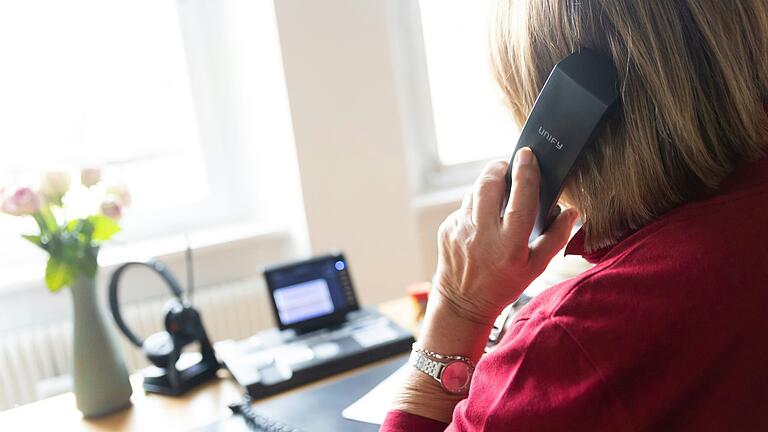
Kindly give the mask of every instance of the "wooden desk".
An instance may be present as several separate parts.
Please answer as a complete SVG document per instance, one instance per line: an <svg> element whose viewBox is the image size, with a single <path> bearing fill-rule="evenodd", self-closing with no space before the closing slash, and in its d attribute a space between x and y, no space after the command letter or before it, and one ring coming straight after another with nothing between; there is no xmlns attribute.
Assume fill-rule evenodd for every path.
<svg viewBox="0 0 768 432"><path fill-rule="evenodd" d="M143 393L141 377L137 375L130 377L134 390L131 407L117 413L96 419L84 419L76 408L74 396L71 392L9 410L0 413L0 431L183 431L204 426L229 415L228 404L237 401L242 397L243 391L224 371L219 371L221 379L211 381L191 391L182 397L172 397ZM416 327L414 310L408 298L401 298L378 306L381 312L405 328L415 332ZM292 390L292 392L298 391L337 379L346 374L341 374Z"/></svg>

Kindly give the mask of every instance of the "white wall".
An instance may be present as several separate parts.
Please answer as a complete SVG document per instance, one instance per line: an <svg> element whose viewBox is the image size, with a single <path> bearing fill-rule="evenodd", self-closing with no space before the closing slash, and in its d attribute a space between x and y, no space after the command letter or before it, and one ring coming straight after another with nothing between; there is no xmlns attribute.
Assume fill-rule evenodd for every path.
<svg viewBox="0 0 768 432"><path fill-rule="evenodd" d="M405 135L401 121L400 104L392 55L391 25L387 2L376 0L326 0L322 1L274 0L293 125L309 239L312 251L319 254L337 246L348 254L360 296L364 303L374 303L401 296L406 285L424 279L416 218L411 202Z"/></svg>

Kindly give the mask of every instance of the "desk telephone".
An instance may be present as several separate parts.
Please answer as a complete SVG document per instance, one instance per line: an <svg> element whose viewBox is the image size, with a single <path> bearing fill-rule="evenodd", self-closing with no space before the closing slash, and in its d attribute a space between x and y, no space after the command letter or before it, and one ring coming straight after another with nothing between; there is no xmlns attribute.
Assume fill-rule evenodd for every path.
<svg viewBox="0 0 768 432"><path fill-rule="evenodd" d="M222 341L215 345L216 351L232 375L253 399L258 399L409 350L414 340L411 334L374 310L359 307L347 260L340 252L306 260L267 268L264 274L277 327L263 331L252 337L241 341Z"/></svg>

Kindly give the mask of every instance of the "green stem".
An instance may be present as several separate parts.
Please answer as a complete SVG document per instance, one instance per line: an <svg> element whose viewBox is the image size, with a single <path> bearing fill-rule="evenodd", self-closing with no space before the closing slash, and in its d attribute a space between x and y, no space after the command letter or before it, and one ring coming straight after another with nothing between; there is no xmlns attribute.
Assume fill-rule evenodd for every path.
<svg viewBox="0 0 768 432"><path fill-rule="evenodd" d="M40 211L40 214L47 228L49 233L54 233L58 231L58 225L56 219L49 206L43 206Z"/></svg>
<svg viewBox="0 0 768 432"><path fill-rule="evenodd" d="M40 235L42 236L50 233L49 232L49 231L46 223L41 213L37 212L32 215L37 224L40 229Z"/></svg>

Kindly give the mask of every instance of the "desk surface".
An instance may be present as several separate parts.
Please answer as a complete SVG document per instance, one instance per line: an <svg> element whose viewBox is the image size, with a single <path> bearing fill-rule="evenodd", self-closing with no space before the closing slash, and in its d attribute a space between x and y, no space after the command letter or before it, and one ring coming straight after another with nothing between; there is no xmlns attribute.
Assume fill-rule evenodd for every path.
<svg viewBox="0 0 768 432"><path fill-rule="evenodd" d="M140 376L134 374L131 378L134 391L131 407L117 413L96 419L84 419L76 408L74 394L68 393L5 411L0 412L0 430L24 430L109 431L147 431L151 430L182 431L203 427L229 415L228 404L237 401L242 397L243 391L224 371L220 371L221 379L213 380L191 391L182 397L172 397L144 393ZM378 306L381 312L405 328L415 332L416 328L414 311L408 298L401 298ZM278 398L284 395L329 383L367 368L377 366L380 362L338 375L274 396Z"/></svg>

